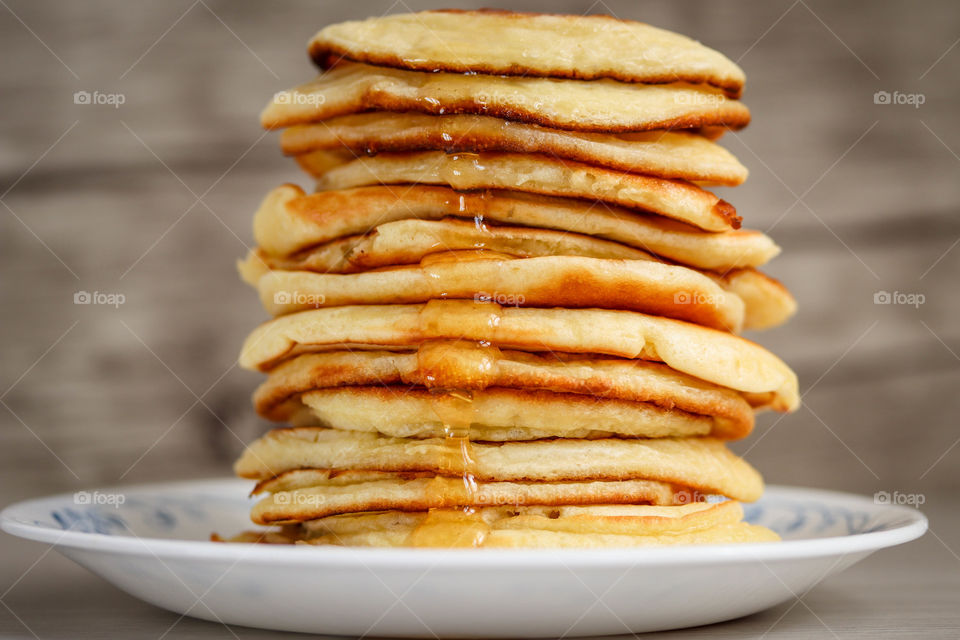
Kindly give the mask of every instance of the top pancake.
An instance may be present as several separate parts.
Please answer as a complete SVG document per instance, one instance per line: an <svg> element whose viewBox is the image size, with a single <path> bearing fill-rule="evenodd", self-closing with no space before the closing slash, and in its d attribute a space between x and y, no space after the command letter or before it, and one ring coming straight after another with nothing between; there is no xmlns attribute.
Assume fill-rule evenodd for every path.
<svg viewBox="0 0 960 640"><path fill-rule="evenodd" d="M737 97L746 81L743 71L725 56L685 36L637 22L600 15L579 16L518 13L506 11L452 11L448 10L393 15L330 25L319 32L309 43L309 54L319 65L326 66L342 57L373 64L424 71L474 72L499 75L541 76L590 80L608 78L626 82L659 83L679 81L710 83Z"/></svg>
<svg viewBox="0 0 960 640"><path fill-rule="evenodd" d="M722 91L708 85L679 82L668 84L627 84L607 79L584 82L577 80L513 76L471 75L444 72L430 73L372 66L351 62L339 64L313 81L276 94L261 114L261 125L269 129L321 121L338 116L374 110L397 111L414 111L436 115L465 113L492 116L568 130L616 133L657 129L678 129L723 126L739 128L749 124L749 110L740 102L726 97Z"/></svg>

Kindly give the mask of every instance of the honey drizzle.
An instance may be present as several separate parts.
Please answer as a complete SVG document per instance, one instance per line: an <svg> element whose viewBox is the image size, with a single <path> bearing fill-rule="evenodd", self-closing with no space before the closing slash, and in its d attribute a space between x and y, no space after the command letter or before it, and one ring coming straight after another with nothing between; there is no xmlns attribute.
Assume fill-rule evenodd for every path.
<svg viewBox="0 0 960 640"><path fill-rule="evenodd" d="M407 544L416 547L481 547L489 531L478 508L478 493L470 426L475 422L472 389L483 388L495 372L499 351L487 342L438 340L424 343L418 350L418 362L424 384L431 392L431 407L442 426L444 442L435 465L440 474L429 483L425 497L427 504L432 505L423 521L411 534Z"/></svg>

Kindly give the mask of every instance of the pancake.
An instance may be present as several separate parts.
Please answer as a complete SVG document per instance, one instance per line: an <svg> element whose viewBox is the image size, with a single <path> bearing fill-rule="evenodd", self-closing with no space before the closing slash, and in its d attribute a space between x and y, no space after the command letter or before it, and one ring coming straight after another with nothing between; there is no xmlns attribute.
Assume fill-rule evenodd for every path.
<svg viewBox="0 0 960 640"><path fill-rule="evenodd" d="M650 261L597 259L572 256L551 256L520 259L471 252L457 260L458 253L443 252L428 256L420 264L389 268L353 274L324 274L305 271L269 271L259 278L257 286L263 306L274 316L307 309L348 305L425 303L433 299L495 300L516 306L624 309L675 318L723 330L738 332L743 326L744 303L737 295L727 292L713 280L692 269Z"/></svg>
<svg viewBox="0 0 960 640"><path fill-rule="evenodd" d="M669 505L673 503L674 491L670 484L642 480L609 482L475 482L468 488L463 478L450 476L411 477L393 473L380 473L378 478L346 482L328 483L322 479L326 471L298 470L287 474L308 474L317 478L312 486L285 490L270 489L271 494L257 503L251 510L251 519L258 524L286 524L346 513L389 510L420 511L439 508L537 504L554 506L561 505L597 504Z"/></svg>
<svg viewBox="0 0 960 640"><path fill-rule="evenodd" d="M623 259L659 262L655 257L630 247L574 234L502 228L493 242L483 243L490 234L462 221L435 222L414 220L383 224L365 237L346 239L323 245L295 259L276 259L256 250L237 266L243 280L259 290L264 307L274 315L302 309L349 304L424 302L433 297L451 298L498 299L492 292L513 291L512 299L517 305L622 308L651 312L730 330L757 330L779 326L793 315L797 304L787 289L777 281L752 269L736 269L722 276L711 272L689 272L684 287L656 278L656 269L644 269L633 262L622 268ZM539 254L540 260L499 271L491 266L518 257L495 250ZM637 291L645 276L667 306L656 307L656 297L630 298L623 304L623 295ZM602 297L602 287L585 288L584 272L590 281L605 280L618 288L609 297ZM579 271L586 265L579 248L606 266L597 271ZM569 277L553 285L564 287L558 296L543 293L566 271ZM361 265L378 268L364 276L343 277L334 274L366 271ZM562 256L563 265L544 266L544 256ZM382 268L386 265L402 265L408 260L419 260L420 267ZM736 325L731 312L739 315L737 299L743 303L742 323ZM470 251L457 248L488 244L488 250ZM723 315L719 325L706 318L705 313ZM538 282L542 296L532 296L527 292ZM661 268L688 271L682 267L661 264ZM478 268L473 265L482 259L491 263ZM311 278L305 271L320 272ZM382 236L378 231L383 227L389 227ZM619 282L612 278L619 273L622 278ZM438 266L438 261L455 262Z"/></svg>
<svg viewBox="0 0 960 640"><path fill-rule="evenodd" d="M356 431L376 432L391 436L421 439L445 437L451 428L440 417L454 416L470 428L461 429L471 440L492 442L525 441L556 437L572 438L643 437L689 437L710 435L736 437L738 432L720 431L711 417L660 407L650 403L592 397L588 395L496 387L470 393L441 394L414 387L373 386L327 388L304 393L295 401L290 401L290 423L295 426L329 426Z"/></svg>
<svg viewBox="0 0 960 640"><path fill-rule="evenodd" d="M407 349L431 339L462 339L488 342L502 348L514 348L519 350L601 354L663 362L675 370L735 390L756 394L771 393L770 407L780 410L792 410L799 404L796 375L779 358L756 344L735 335L684 322L635 312L591 309L554 309L503 307L497 304L455 300L433 300L423 305L376 305L323 308L282 316L257 327L245 341L239 362L245 368L267 370L287 358L303 353L341 347Z"/></svg>
<svg viewBox="0 0 960 640"><path fill-rule="evenodd" d="M449 520L436 527L420 528L429 523L430 514L420 514L422 519L414 520L409 528L398 525L389 529L376 529L369 532L337 535L325 534L304 538L279 536L272 541L276 543L371 547L484 548L549 549L560 548L583 549L608 549L680 545L731 544L779 541L779 537L767 528L746 523L727 524L708 529L686 533L650 535L628 535L555 532L536 529L491 529L486 524L476 525L452 512ZM271 542L269 534L253 534L235 542ZM434 520L445 516L432 511Z"/></svg>
<svg viewBox="0 0 960 640"><path fill-rule="evenodd" d="M468 408L471 427L509 427L541 430L534 437L562 436L574 427L584 432L573 436L620 435L653 437L651 429L654 418L669 425L665 417L650 411L645 403L667 410L707 417L708 421L676 420L676 424L692 423L691 435L711 434L723 438L745 437L752 429L754 418L750 402L737 392L682 374L660 363L584 355L526 353L479 346L472 342L426 342L413 352L369 351L336 351L302 355L276 366L254 394L254 405L261 416L277 421L291 420L300 409L300 395L319 389L325 391L311 394L307 402L324 424L350 429L377 430L388 435L420 437L443 434L435 406L444 397L403 387L416 386L436 390L457 389L472 394ZM477 439L512 439L492 437L488 428ZM581 403L567 397L568 393L584 396ZM522 409L526 405L538 407L536 411ZM607 404L606 399L629 402ZM523 393L542 389L541 394Z"/></svg>
<svg viewBox="0 0 960 640"><path fill-rule="evenodd" d="M735 96L741 92L745 81L744 72L725 56L688 37L639 22L623 20L603 15L559 15L520 13L497 10L466 11L444 10L392 15L334 24L324 28L311 39L307 50L318 65L326 66L342 58L378 65L428 71L470 72L499 75L541 76L590 80L609 78L625 82L656 83L681 81L712 84Z"/></svg>
<svg viewBox="0 0 960 640"><path fill-rule="evenodd" d="M285 472L257 483L250 495L275 494L319 487L339 487L358 486L368 482L401 481L420 479L451 478L462 481L461 477L441 476L428 472L394 472L358 470L297 469ZM675 505L702 504L706 496L696 493L689 488L652 481L632 481L633 490L644 496L645 504L658 505ZM430 492L439 495L447 492L445 487ZM459 490L456 488L449 488L452 493Z"/></svg>
<svg viewBox="0 0 960 640"><path fill-rule="evenodd" d="M425 256L443 251L488 251L520 258L560 255L613 259L655 260L652 255L642 250L619 243L575 233L525 227L505 226L473 222L458 218L446 218L439 220L403 219L376 225L365 234L342 237L287 256L271 254L262 248L252 250L241 269L245 281L254 286L263 272L255 263L260 263L267 269L314 271L324 273L353 273L381 267L420 263Z"/></svg>
<svg viewBox="0 0 960 640"><path fill-rule="evenodd" d="M688 487L701 493L722 495L739 500L756 500L764 490L761 477L749 464L729 451L720 440L711 438L599 439L559 439L496 443L470 443L468 455L441 438L414 440L334 429L301 427L276 429L250 444L233 468L240 477L262 480L296 469L365 470L399 472L431 472L440 476L461 472L478 481L558 482L596 480L650 480Z"/></svg>
<svg viewBox="0 0 960 640"><path fill-rule="evenodd" d="M306 195L300 187L288 184L274 189L265 197L254 217L254 237L261 248L270 255L291 256L337 239L366 233L378 225L399 220L439 220L452 216L466 219L481 228L492 228L496 225L510 225L569 232L613 241L694 267L722 272L737 268L760 266L778 254L780 250L769 237L757 231L747 230L707 233L658 215L649 215L609 204L504 191L482 191L458 192L446 187L420 185L397 187L379 186L324 192Z"/></svg>
<svg viewBox="0 0 960 640"><path fill-rule="evenodd" d="M350 534L323 534L306 537L295 537L289 540L308 544L376 547L481 548L534 548L549 549L558 548L599 549L704 544L725 544L775 542L780 538L768 528L746 523L724 524L707 529L671 534L626 535L593 533L588 528L586 533L575 533L552 531L534 528L491 528L487 523L475 523L469 518L455 512L432 512L406 522L401 521L392 527ZM242 542L260 541L247 539Z"/></svg>
<svg viewBox="0 0 960 640"><path fill-rule="evenodd" d="M567 506L494 506L467 510L437 509L427 512L386 511L343 514L310 520L269 530L246 532L232 538L230 542L286 544L347 545L385 547L412 547L609 548L687 544L761 542L777 541L779 537L768 529L742 522L742 508L735 500L673 506L615 505ZM224 541L215 535L213 540Z"/></svg>
<svg viewBox="0 0 960 640"><path fill-rule="evenodd" d="M316 177L318 191L337 190L380 184L426 184L443 185L462 190L481 189L506 189L551 196L564 196L603 202L654 213L710 231L719 232L739 228L740 218L732 205L692 183L616 171L542 155L487 152L476 154L447 154L441 151L381 154L371 157L350 157L344 162L338 152L317 151L297 157L298 162L307 172Z"/></svg>
<svg viewBox="0 0 960 640"><path fill-rule="evenodd" d="M285 154L298 155L319 150L349 149L357 155L390 152L442 150L448 153L487 152L537 153L621 171L645 174L668 179L683 179L700 183L733 186L741 184L747 177L747 169L727 150L702 136L683 132L659 131L619 134L589 133L560 130L485 116L464 114L436 116L412 112L370 112L343 116L314 124L296 125L282 131L281 144Z"/></svg>
<svg viewBox="0 0 960 640"><path fill-rule="evenodd" d="M733 524L743 520L743 509L739 502L731 500L719 501L701 501L685 504L628 505L610 504L551 506L534 504L520 505L491 505L472 511L488 523L498 523L497 527L505 529L534 529L572 533L592 532L606 534L635 535L672 534L709 529L719 525ZM422 521L426 514L418 513L402 513L396 512L363 513L317 519L302 523L301 530L306 534L324 534L347 535L399 524ZM665 499L670 498L666 491L661 490Z"/></svg>
<svg viewBox="0 0 960 640"><path fill-rule="evenodd" d="M323 121L338 116L375 110L402 112L409 111L431 114L469 114L486 115L562 129L607 133L723 126L739 128L747 125L751 116L746 106L725 96L723 91L708 85L677 82L666 84L627 84L608 79L585 82L574 80L515 76L475 75L441 72L429 73L372 66L358 63L341 62L312 81L276 94L261 113L261 126L272 129Z"/></svg>
<svg viewBox="0 0 960 640"><path fill-rule="evenodd" d="M307 521L298 526L287 528L292 537L315 544L347 544L349 540L367 540L366 546L563 546L588 547L635 546L653 544L688 544L694 542L735 542L776 540L777 536L766 529L742 523L743 509L737 501L702 502L679 506L631 505L549 506L538 505L490 506L458 513L447 510L437 510L430 513L393 511L339 515ZM461 537L455 533L463 524L470 535ZM376 544L380 539L387 544Z"/></svg>
<svg viewBox="0 0 960 640"><path fill-rule="evenodd" d="M744 303L745 313L743 325L745 329L760 330L777 327L783 324L796 313L797 303L794 297L779 281L753 269L736 269L728 272L719 280L724 288L741 299Z"/></svg>

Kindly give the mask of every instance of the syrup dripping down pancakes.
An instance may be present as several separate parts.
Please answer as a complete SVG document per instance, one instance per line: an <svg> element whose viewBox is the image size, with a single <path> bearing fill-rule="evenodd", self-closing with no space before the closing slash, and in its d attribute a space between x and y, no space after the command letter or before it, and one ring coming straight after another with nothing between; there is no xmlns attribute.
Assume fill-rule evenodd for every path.
<svg viewBox="0 0 960 640"><path fill-rule="evenodd" d="M427 11L331 25L312 38L308 51L322 72L316 79L275 95L260 116L263 127L282 130L281 147L303 169L314 193L288 183L266 195L254 218L255 249L237 264L242 278L256 290L270 318L251 332L242 349L240 365L267 374L254 396L255 410L279 426L249 445L234 470L255 483L251 520L262 527L229 538L233 542L404 547L611 547L772 541L775 533L744 521L741 503L762 495L763 478L725 444L750 434L758 410L793 411L799 404L796 375L778 357L739 333L782 325L796 310L787 288L759 270L780 251L767 235L743 227L737 209L710 188L742 184L748 171L716 141L726 129L747 126L743 71L721 54L676 33L604 16L533 15L498 11Z"/></svg>

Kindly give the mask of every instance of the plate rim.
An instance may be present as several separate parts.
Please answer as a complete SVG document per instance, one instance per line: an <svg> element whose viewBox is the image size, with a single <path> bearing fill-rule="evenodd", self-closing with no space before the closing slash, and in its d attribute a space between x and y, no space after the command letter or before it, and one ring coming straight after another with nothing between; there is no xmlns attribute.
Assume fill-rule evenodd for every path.
<svg viewBox="0 0 960 640"><path fill-rule="evenodd" d="M227 544L208 541L131 536L116 536L97 533L59 530L25 521L19 514L53 503L71 501L76 492L67 492L19 501L0 510L0 529L15 536L60 547L122 555L150 555L160 559L182 559L227 560L269 564L300 564L307 562L334 565L374 564L384 568L409 568L431 563L449 567L499 570L507 566L610 566L710 564L777 561L872 552L920 538L928 529L928 520L920 510L902 505L877 504L864 495L832 490L769 484L766 491L809 500L852 502L875 513L888 513L904 518L904 524L895 528L858 534L776 542L582 550L578 549L390 549L347 547L311 547L310 555L305 555L303 547L235 543ZM242 480L222 477L216 478L135 484L87 490L103 492L152 493L219 488Z"/></svg>

